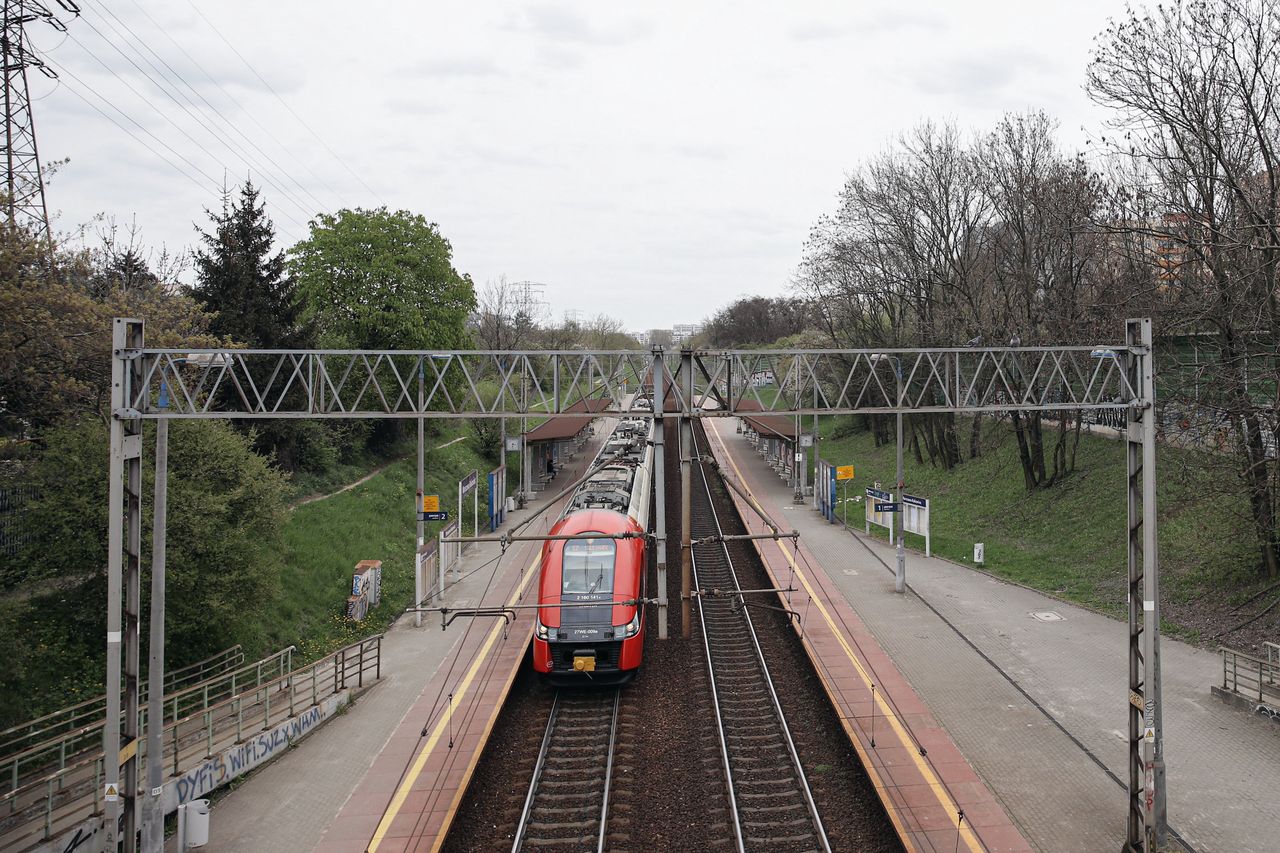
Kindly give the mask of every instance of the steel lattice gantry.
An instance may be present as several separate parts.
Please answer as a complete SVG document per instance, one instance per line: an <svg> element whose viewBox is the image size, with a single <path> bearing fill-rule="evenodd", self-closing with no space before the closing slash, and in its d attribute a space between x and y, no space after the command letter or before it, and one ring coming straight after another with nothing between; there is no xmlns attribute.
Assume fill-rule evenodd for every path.
<svg viewBox="0 0 1280 853"><path fill-rule="evenodd" d="M1150 319L1126 320L1124 342L1089 346L822 350L628 351L399 351L218 349L184 350L145 347L140 320L116 319L114 328L111 468L106 755L121 754L121 766L107 766L107 785L126 780L119 800L108 804L107 849L121 839L132 850L129 812L136 808L136 723L119 728L122 675L128 718L136 720L141 428L145 420L254 418L480 418L581 416L587 407L596 415L694 418L743 414L818 415L847 414L1122 411L1126 414L1128 452L1130 800L1126 850L1152 851L1163 841L1166 826L1159 676L1157 552L1156 548L1154 367ZM637 408L631 393L655 388L666 404ZM661 610L665 611L665 531L658 530Z"/></svg>

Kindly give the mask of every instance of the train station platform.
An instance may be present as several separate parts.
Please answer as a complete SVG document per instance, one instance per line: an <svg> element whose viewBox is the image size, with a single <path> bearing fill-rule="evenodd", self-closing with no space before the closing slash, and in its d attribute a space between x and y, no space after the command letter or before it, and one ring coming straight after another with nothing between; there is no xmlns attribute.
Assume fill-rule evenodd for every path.
<svg viewBox="0 0 1280 853"><path fill-rule="evenodd" d="M214 853L253 850L281 853L431 850L447 813L462 793L527 647L533 624L532 611L520 611L510 626L501 617L460 617L442 631L440 613L424 613L420 628L410 616L402 616L382 638L383 681L360 698L349 711L310 736L304 744L251 775L212 806L208 850ZM535 589L540 542L518 542L503 552L497 543L475 543L462 555L459 580L446 588L442 604L451 608L500 607ZM552 486L523 509L512 513L502 529L510 530L542 509L542 513L523 533L546 532L561 510L546 502L585 471L613 425L604 419L573 459L564 464Z"/></svg>
<svg viewBox="0 0 1280 853"><path fill-rule="evenodd" d="M781 479L736 430L733 419L707 420L708 433L728 475L737 478L782 525L801 532L797 573L772 541L759 546L785 574L825 574L818 597L833 595L843 602L895 667L986 788L1032 846L1043 851L1118 851L1125 837L1127 756L1127 627L1118 621L941 558L907 552L907 594L894 593L894 551L886 542L828 523L812 504L793 504L793 487ZM1165 637L1162 648L1169 819L1173 850L1179 837L1194 851L1273 851L1280 826L1273 793L1280 789L1280 741L1271 722L1221 705L1208 689L1221 679L1221 659L1211 652ZM816 634L820 617L793 598L809 632ZM870 703L856 705L854 715L861 725Z"/></svg>
<svg viewBox="0 0 1280 853"><path fill-rule="evenodd" d="M910 852L959 851L1010 853L1033 850L989 788L978 775L832 581L830 567L843 564L843 560L819 559L803 535L800 540L758 540L754 543L776 587L793 589L785 603L799 618L795 626L818 675L892 823ZM769 533L766 517L786 532L792 519L768 487L778 480L771 467L764 467L771 477L761 478L743 470L766 462L745 440L725 443L723 422L706 421L709 443L725 478L738 487L730 493L750 534Z"/></svg>

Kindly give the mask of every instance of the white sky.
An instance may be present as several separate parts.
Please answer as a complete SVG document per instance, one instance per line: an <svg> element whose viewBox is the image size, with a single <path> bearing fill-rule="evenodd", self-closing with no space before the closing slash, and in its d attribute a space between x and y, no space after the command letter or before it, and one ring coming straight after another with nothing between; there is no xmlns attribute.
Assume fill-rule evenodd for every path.
<svg viewBox="0 0 1280 853"><path fill-rule="evenodd" d="M459 3L202 0L80 0L85 12L65 37L39 24L29 25L35 44L64 75L59 85L31 72L41 158L72 160L47 190L56 229L69 232L101 213L136 220L146 244L176 249L192 245L204 207L216 207L224 172L233 185L249 174L261 186L283 247L306 235L305 222L320 209L384 204L426 215L452 242L457 267L481 285L498 276L543 282L554 312L611 313L633 330L699 321L740 295L782 293L792 277L810 226L833 205L846 173L922 118L953 119L966 129L989 128L1005 110L1043 109L1061 120L1063 142L1080 147L1105 118L1082 92L1091 41L1124 6L1119 0L906 3L834 2ZM179 159L130 122L134 121L188 160L189 179L86 105L79 92L172 160ZM139 57L140 39L156 52L143 54L167 75L166 62L222 113L220 117L174 78L178 98L205 126L164 95L164 78ZM283 99L278 101L200 15L213 24ZM129 119L100 104L86 85L107 96ZM262 149L254 152L228 122ZM151 75L139 73L115 46Z"/></svg>

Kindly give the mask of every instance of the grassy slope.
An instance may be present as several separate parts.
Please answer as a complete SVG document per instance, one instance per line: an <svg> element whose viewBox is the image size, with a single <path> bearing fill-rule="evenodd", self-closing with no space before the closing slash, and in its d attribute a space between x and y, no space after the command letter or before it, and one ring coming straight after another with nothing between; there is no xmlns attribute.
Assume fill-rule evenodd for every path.
<svg viewBox="0 0 1280 853"><path fill-rule="evenodd" d="M971 564L974 542L985 542L987 571L1119 617L1125 613L1125 532L1127 523L1124 446L1120 440L1082 435L1074 474L1055 488L1027 492L1010 427L985 423L989 439L982 458L967 461L950 472L915 463L909 450L905 456L906 493L931 498L933 549L940 556ZM1196 462L1196 453L1161 446L1158 461L1159 538L1163 588L1168 626L1193 639L1202 629L1195 604L1224 599L1221 589L1252 590L1254 577L1247 568L1254 563L1247 527L1228 509L1203 497L1210 472ZM857 474L849 495L858 494L877 479L888 485L895 480L895 447L891 444L877 448L867 432L830 441L832 424L824 425L823 458L836 464L856 464ZM850 505L850 522L862 525L862 505ZM908 534L908 545L923 549L923 538ZM968 424L961 424L962 443L967 447Z"/></svg>
<svg viewBox="0 0 1280 853"><path fill-rule="evenodd" d="M246 647L254 654L295 644L306 659L316 658L342 645L384 629L411 602L413 589L413 547L415 531L416 455L394 462L367 482L351 490L295 508L275 549L281 567L281 590L245 627ZM429 440L427 463L427 494L438 493L451 518L456 514L457 481L472 469L479 469L481 477L481 526L485 523L486 490L485 475L493 466L473 453L469 441L462 441L440 450L433 449L462 433L463 427ZM382 601L362 623L352 623L343 616L353 568L360 559L382 559ZM427 536L435 535L445 523L427 523ZM468 495L464 515L470 533L471 505Z"/></svg>

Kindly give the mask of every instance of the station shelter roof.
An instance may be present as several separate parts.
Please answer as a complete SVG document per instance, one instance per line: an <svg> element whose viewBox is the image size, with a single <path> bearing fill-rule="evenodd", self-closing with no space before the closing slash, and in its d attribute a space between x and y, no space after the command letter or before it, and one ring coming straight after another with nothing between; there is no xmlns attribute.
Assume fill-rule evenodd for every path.
<svg viewBox="0 0 1280 853"><path fill-rule="evenodd" d="M788 441L794 442L796 437L796 427L794 418L790 416L773 414L762 414L760 415L742 415L743 419L752 430L761 435L778 438ZM738 401L736 407L739 411L746 410L761 410L762 408L758 402L746 399Z"/></svg>
<svg viewBox="0 0 1280 853"><path fill-rule="evenodd" d="M573 437L589 425L594 418L589 416L563 416L553 417L527 433L526 440L532 443L565 440ZM568 407L567 412L599 412L608 408L611 401L602 397L581 400Z"/></svg>

